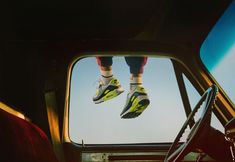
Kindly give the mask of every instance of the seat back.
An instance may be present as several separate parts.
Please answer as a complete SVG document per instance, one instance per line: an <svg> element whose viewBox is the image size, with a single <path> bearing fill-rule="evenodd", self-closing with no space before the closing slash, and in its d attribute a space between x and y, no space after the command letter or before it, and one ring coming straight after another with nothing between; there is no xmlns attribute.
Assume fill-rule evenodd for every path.
<svg viewBox="0 0 235 162"><path fill-rule="evenodd" d="M32 123L11 114L1 109L0 110L0 161L9 162L58 162L53 150L51 144L46 135L41 129Z"/></svg>

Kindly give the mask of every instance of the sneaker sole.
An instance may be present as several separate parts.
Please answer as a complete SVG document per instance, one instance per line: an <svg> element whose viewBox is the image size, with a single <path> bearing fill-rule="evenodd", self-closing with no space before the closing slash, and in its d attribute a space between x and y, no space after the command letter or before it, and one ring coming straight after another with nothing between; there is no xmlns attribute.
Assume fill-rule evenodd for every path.
<svg viewBox="0 0 235 162"><path fill-rule="evenodd" d="M113 98L118 96L119 95L124 92L124 90L119 88L120 89L117 89L108 93L102 98L93 102L96 104L97 104L101 103L105 101L107 101Z"/></svg>
<svg viewBox="0 0 235 162"><path fill-rule="evenodd" d="M139 103L135 104L132 104L134 105L130 107L121 117L121 118L126 119L135 118L142 114L143 111L147 108L150 103L149 99L145 99L141 100Z"/></svg>

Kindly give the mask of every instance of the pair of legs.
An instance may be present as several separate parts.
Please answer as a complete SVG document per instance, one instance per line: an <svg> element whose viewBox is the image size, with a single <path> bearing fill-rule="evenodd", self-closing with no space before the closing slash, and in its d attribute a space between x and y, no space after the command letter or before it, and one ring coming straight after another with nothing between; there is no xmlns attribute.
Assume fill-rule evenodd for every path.
<svg viewBox="0 0 235 162"><path fill-rule="evenodd" d="M130 69L130 90L127 96L127 99L126 104L121 114L122 119L123 118L134 118L140 115L146 108L149 104L150 103L146 92L142 85L142 76L144 68L144 66L147 62L147 57L125 57L126 62L128 65ZM95 96L93 97L93 101L96 103L100 103L106 101L115 97L122 93L124 91L120 84L119 80L114 77L112 71L112 57L97 57L97 62L99 66L101 74L101 78L100 83Z"/></svg>

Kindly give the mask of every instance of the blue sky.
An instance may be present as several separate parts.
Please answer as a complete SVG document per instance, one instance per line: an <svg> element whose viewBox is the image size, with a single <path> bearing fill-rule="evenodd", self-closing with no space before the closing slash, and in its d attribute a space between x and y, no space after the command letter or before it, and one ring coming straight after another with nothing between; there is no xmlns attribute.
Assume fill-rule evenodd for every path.
<svg viewBox="0 0 235 162"><path fill-rule="evenodd" d="M127 66L123 57L113 57L113 73L120 81L125 90L125 92L119 96L109 101L99 104L95 104L91 101L97 87L94 84L100 76L99 68L94 57L79 60L75 65L72 72L71 95L69 117L69 131L71 139L76 142L81 143L81 139L86 143L138 143L161 142L172 142L180 129L186 118L176 80L171 62L169 59L159 58L149 58L146 66L145 67L143 78L143 86L147 89L151 103L142 115L137 118L128 120L122 119L120 118L120 114L126 101L126 96L129 89L129 80L130 76L129 71L129 67ZM192 90L190 90L192 106L199 100L200 96Z"/></svg>
<svg viewBox="0 0 235 162"><path fill-rule="evenodd" d="M126 101L126 96L129 89L129 77L130 79L129 69L123 57L113 57L113 73L120 81L125 91L123 94L109 101L99 104L94 104L92 101L92 96L94 95L96 87L93 83L101 76L95 58L86 58L78 62L73 69L71 98L70 109L70 134L75 141L81 141L82 137L84 141L92 143L111 143L140 142L165 141L171 139L172 141L177 130L172 130L167 128L168 126L173 124L175 128L179 128L182 124L185 118L182 105L176 83L175 77L173 74L173 68L170 61L167 59L154 59L156 58L149 59L144 71L143 80L144 86L147 90L151 101L150 105L142 115L137 118L129 120L120 119L120 114ZM167 98L168 98L172 101L170 103ZM115 139L109 138L115 136ZM162 126L162 122L166 123ZM169 136L165 137L167 133Z"/></svg>
<svg viewBox="0 0 235 162"><path fill-rule="evenodd" d="M213 75L221 86L222 86L226 93L235 104L235 82L234 78L235 74L235 41L234 39L234 44L227 52L225 56L218 64L213 70L214 71L211 71Z"/></svg>
<svg viewBox="0 0 235 162"><path fill-rule="evenodd" d="M209 70L213 70L215 66L219 63L224 56L224 55L229 53L230 50L235 43L235 2L234 0L220 19L213 28L205 40L200 50L200 54L201 58L206 65Z"/></svg>

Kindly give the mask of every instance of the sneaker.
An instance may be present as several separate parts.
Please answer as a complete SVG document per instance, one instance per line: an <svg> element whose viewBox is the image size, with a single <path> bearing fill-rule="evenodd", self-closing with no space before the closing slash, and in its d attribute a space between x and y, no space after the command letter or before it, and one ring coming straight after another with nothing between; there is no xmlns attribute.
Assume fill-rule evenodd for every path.
<svg viewBox="0 0 235 162"><path fill-rule="evenodd" d="M146 92L144 88L140 86L137 86L135 90L129 93L128 92L126 104L121 114L120 113L121 118L134 118L139 116L147 107L150 103L150 101Z"/></svg>
<svg viewBox="0 0 235 162"><path fill-rule="evenodd" d="M114 78L106 85L105 86L101 79L99 82L99 85L96 91L96 93L94 97L93 98L93 102L96 104L109 100L117 96L123 92L124 92L124 90L121 86L119 81L117 80L119 79Z"/></svg>

